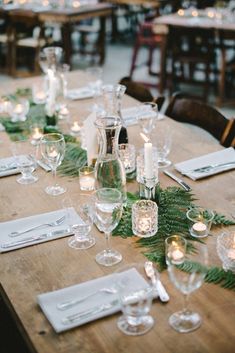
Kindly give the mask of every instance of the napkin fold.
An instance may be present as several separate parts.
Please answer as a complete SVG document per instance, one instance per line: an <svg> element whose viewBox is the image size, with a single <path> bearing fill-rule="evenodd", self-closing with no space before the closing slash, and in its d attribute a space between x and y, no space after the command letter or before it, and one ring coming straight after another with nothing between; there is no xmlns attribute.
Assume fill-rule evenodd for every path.
<svg viewBox="0 0 235 353"><path fill-rule="evenodd" d="M57 333L82 325L86 323L112 314L120 310L120 306L117 292L110 294L98 290L105 288L115 288L115 274L110 275L95 279L62 289L55 291L37 295L37 301L45 315ZM130 289L132 290L139 287L141 283L147 286L147 281L133 268L124 272L119 275L127 277L130 284ZM64 310L59 310L57 305L64 302L80 298L84 298L93 293L94 294L71 308ZM81 316L76 320L64 323L67 317L78 314L87 312L91 312L89 314ZM100 311L96 309L100 307Z"/></svg>
<svg viewBox="0 0 235 353"><path fill-rule="evenodd" d="M194 159L187 160L183 162L175 164L175 169L181 173L187 176L193 180L197 180L223 172L228 170L235 169L235 150L231 147L230 147L223 150L205 155ZM201 172L203 171L195 171L195 169L202 168L208 166L217 166L207 171ZM228 165L221 165L229 162L234 163L234 164Z"/></svg>
<svg viewBox="0 0 235 353"><path fill-rule="evenodd" d="M146 114L146 107L145 109L141 109L141 105L136 106L131 107L123 109L122 110L122 117L124 121L126 126L130 126L134 125L138 123L138 117L143 116L141 115ZM157 120L161 120L165 117L162 113L158 113Z"/></svg>
<svg viewBox="0 0 235 353"><path fill-rule="evenodd" d="M82 223L81 219L73 208L68 208L68 213L66 216L66 211L62 209L55 211L32 216L11 221L5 222L0 223L0 253L6 252L48 241L67 236L72 234L69 224L80 222ZM16 231L25 230L34 226L41 224L54 222L63 216L65 216L63 223L57 226L45 226L35 230L13 237L9 236L10 233ZM29 238L33 241L23 241ZM21 243L12 244L13 242L17 242L22 241Z"/></svg>
<svg viewBox="0 0 235 353"><path fill-rule="evenodd" d="M93 90L91 88L87 87L80 87L82 88L68 90L66 95L67 97L68 98L72 100L79 100L84 99L93 98L94 94Z"/></svg>
<svg viewBox="0 0 235 353"><path fill-rule="evenodd" d="M4 158L0 159L0 177L11 176L9 175L19 174L20 172L16 165L14 157L6 157L8 158Z"/></svg>

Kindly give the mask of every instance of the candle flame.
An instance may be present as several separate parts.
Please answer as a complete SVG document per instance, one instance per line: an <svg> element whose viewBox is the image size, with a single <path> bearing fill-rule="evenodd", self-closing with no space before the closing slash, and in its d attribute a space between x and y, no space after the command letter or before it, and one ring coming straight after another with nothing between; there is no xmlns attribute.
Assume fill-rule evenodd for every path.
<svg viewBox="0 0 235 353"><path fill-rule="evenodd" d="M149 142L150 140L145 134L141 132L140 135L145 142Z"/></svg>

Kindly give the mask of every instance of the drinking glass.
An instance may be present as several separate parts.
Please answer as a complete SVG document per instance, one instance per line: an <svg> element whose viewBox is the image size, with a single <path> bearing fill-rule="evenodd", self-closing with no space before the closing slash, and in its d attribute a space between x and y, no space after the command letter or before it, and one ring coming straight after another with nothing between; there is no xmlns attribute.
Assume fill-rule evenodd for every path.
<svg viewBox="0 0 235 353"><path fill-rule="evenodd" d="M175 330L179 332L184 333L190 332L197 329L201 324L201 318L199 314L190 310L188 306L189 306L189 295L201 286L206 275L208 262L208 255L207 246L203 243L194 241L193 245L193 249L190 250L190 252L185 254L180 263L174 261L170 261L168 256L168 270L170 279L175 286L184 296L184 306L182 310L171 315L169 319L169 323ZM188 273L180 269L182 265L186 266L189 262L194 264L193 265Z"/></svg>
<svg viewBox="0 0 235 353"><path fill-rule="evenodd" d="M154 132L154 145L155 145L157 149L158 163L158 167L161 168L165 168L171 165L171 161L167 158L170 152L172 143L172 133L169 127L164 124L164 122L158 122L158 123Z"/></svg>
<svg viewBox="0 0 235 353"><path fill-rule="evenodd" d="M32 174L35 171L37 163L36 162L36 155L37 149L33 146L29 140L26 140L22 141L17 141L12 143L11 147L12 153L14 157L17 168L21 171L21 176L17 178L17 182L21 184L26 184L24 185L35 183L38 179L38 177Z"/></svg>
<svg viewBox="0 0 235 353"><path fill-rule="evenodd" d="M115 272L115 282L118 292L121 308L123 315L118 319L117 326L124 334L135 336L147 333L154 325L154 319L149 314L151 307L154 290L153 289L153 285L151 279L146 275L144 263L134 263L123 266Z"/></svg>
<svg viewBox="0 0 235 353"><path fill-rule="evenodd" d="M67 219L70 229L75 235L68 240L68 246L74 249L78 249L82 250L87 249L95 245L95 239L90 233L92 228L94 217L94 204L92 201L92 196L88 195L80 194L79 199L73 202L70 198L66 198L63 202L63 207L65 208L66 212ZM72 207L73 207L79 217L77 218L72 217L70 211Z"/></svg>
<svg viewBox="0 0 235 353"><path fill-rule="evenodd" d="M138 123L143 133L149 138L150 138L151 133L153 130L154 129L158 114L158 106L156 103L150 102L147 102L143 103L139 106Z"/></svg>
<svg viewBox="0 0 235 353"><path fill-rule="evenodd" d="M61 163L64 157L65 153L65 141L63 135L58 133L48 133L50 134L45 134L41 139L41 143L40 145L41 149L41 153L46 162L50 167L52 171L54 179L54 185L52 186L48 186L45 190L49 195L53 195L54 196L62 194L67 190L56 183L56 172L57 168Z"/></svg>
<svg viewBox="0 0 235 353"><path fill-rule="evenodd" d="M123 197L121 192L119 190L111 188L102 188L95 191L94 194L95 221L97 226L100 231L105 233L106 249L96 255L96 261L101 265L106 266L110 266L114 265L118 263L122 260L122 255L117 251L111 248L110 243L110 234L114 228L118 225L122 215L122 201Z"/></svg>
<svg viewBox="0 0 235 353"><path fill-rule="evenodd" d="M86 70L88 86L90 89L93 95L94 99L94 103L92 107L92 111L99 112L101 111L101 108L98 103L98 97L101 96L101 89L103 81L102 80L103 69L101 67L97 66L91 66L93 67L88 67Z"/></svg>

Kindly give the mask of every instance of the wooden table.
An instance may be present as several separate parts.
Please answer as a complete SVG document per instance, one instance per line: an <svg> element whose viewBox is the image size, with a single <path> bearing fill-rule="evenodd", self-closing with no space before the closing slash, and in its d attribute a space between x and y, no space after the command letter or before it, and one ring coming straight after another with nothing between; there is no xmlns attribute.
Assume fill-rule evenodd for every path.
<svg viewBox="0 0 235 353"><path fill-rule="evenodd" d="M172 313L182 308L182 296L170 282L166 270L161 277L172 299L166 304L162 304L158 301L154 301L151 312L156 321L154 328L148 334L137 337L127 337L118 330L116 323L120 313L85 325L61 334L56 334L37 304L36 299L38 294L62 288L108 274L116 270L118 266L111 268L104 268L97 265L94 259L95 255L104 248L104 236L94 229L97 245L88 250L78 252L68 247L67 238L52 241L6 253L0 255L1 303L1 311L7 311L4 322L1 318L0 345L5 336L12 343L17 341L8 325L9 314L13 319L13 323L20 335L22 350L18 347L17 352L60 353L146 353L152 352L171 353L197 353L234 353L235 338L234 334L235 314L235 293L213 284L205 284L191 296L191 306L204 318L201 328L192 333L183 335L176 332L168 325L168 318ZM79 200L79 189L78 180L67 177L60 178L60 183L67 187L67 194L56 197L49 197L44 190L51 180L51 175L40 169L38 171L39 179L37 183L27 186L16 184L16 176L0 178L0 221L7 221L61 208L62 199L66 196ZM231 171L196 182L186 180L191 185L200 205L214 209L228 216L235 207L235 172ZM174 163L221 149L220 145L204 131L167 119L158 123L170 126L173 131L173 144L170 158ZM116 236L112 241L114 247L123 254L123 263L143 260L142 249L136 247L135 238L122 239ZM82 121L87 115L93 100L86 100L69 103L73 117ZM222 266L216 251L216 236L221 230L212 230L213 236L207 239L211 264ZM0 135L1 142L0 158L10 155L8 136L3 131ZM128 128L130 141L139 149L142 145L139 137L139 128L135 126ZM8 85L7 90L10 93L15 91L16 87L29 87L35 80L24 79ZM87 81L84 73L71 72L71 82L83 84ZM161 187L177 185L160 171L159 175ZM132 99L125 96L124 106L132 106L138 103ZM137 191L137 186L134 182L128 185L128 190ZM0 94L6 93L6 88L1 88ZM235 230L235 226L229 228Z"/></svg>

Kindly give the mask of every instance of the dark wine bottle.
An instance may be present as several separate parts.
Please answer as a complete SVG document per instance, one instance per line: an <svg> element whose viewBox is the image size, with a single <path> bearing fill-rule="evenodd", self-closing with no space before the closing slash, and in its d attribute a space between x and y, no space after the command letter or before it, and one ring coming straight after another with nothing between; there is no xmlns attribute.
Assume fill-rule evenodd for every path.
<svg viewBox="0 0 235 353"><path fill-rule="evenodd" d="M128 143L128 135L126 127L122 126L120 131L119 136L118 144L121 144Z"/></svg>

